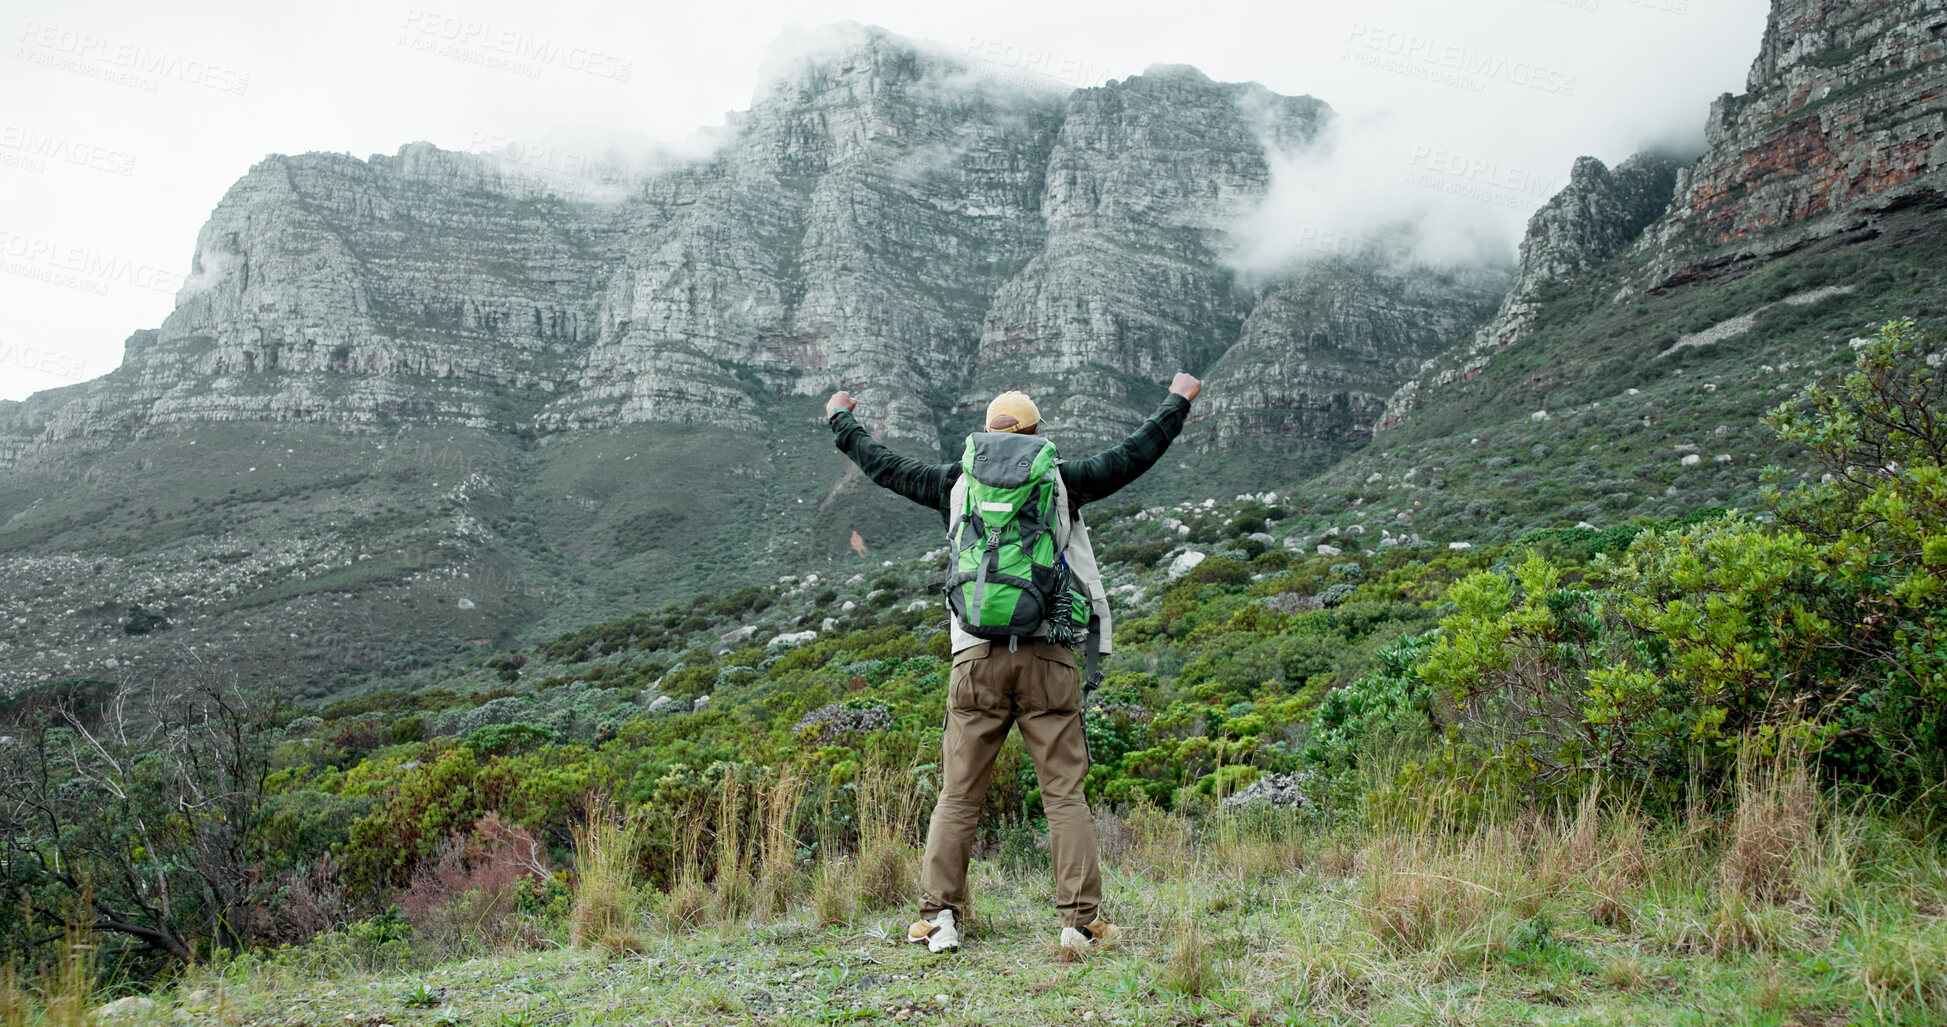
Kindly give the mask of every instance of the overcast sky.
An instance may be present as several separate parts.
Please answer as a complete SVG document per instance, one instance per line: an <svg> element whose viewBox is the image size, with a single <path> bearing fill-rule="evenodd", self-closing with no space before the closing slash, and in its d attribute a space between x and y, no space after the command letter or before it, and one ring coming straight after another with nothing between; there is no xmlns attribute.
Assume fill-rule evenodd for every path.
<svg viewBox="0 0 1947 1027"><path fill-rule="evenodd" d="M117 365L128 333L160 325L189 266L197 230L228 187L265 154L320 150L386 154L415 139L462 151L516 147L545 163L573 165L585 140L642 137L675 143L749 105L766 51L807 28L849 19L940 44L995 76L1039 74L1079 87L1136 74L1152 63L1190 63L1217 80L1259 82L1280 93L1316 95L1345 115L1342 161L1280 166L1278 200L1248 240L1247 260L1276 261L1359 224L1402 216L1455 227L1430 234L1438 256L1484 245L1509 257L1525 216L1563 183L1577 154L1617 162L1651 139L1699 147L1708 102L1719 93L1741 91L1769 6L1761 0L1387 0L1246 3L1001 0L954 6L862 0L569 4L339 2L287 4L31 1L7 4L0 92L0 400L101 375Z"/></svg>

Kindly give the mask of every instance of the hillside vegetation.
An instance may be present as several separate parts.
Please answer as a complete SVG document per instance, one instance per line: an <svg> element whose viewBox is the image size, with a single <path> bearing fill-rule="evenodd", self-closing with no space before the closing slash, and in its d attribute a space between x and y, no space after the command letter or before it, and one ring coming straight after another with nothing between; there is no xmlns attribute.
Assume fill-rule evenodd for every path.
<svg viewBox="0 0 1947 1027"><path fill-rule="evenodd" d="M1807 387L1766 418L1778 441L1827 469L1822 477L1780 476L1757 509L1698 508L1599 528L1558 526L1458 549L1318 514L1322 501L1267 494L1090 511L1119 605L1117 649L1086 713L1112 914L1130 930L1123 941L1081 960L1058 955L1034 773L1015 741L1003 752L985 814L968 951L938 960L899 945L933 790L949 655L929 558L703 596L314 707L293 707L210 675L170 691L82 680L12 698L0 768L10 981L0 990L7 1023L72 1023L117 994L128 1022L524 1024L925 1019L956 1023L1935 1022L1947 1014L1947 866L1939 832L1947 767L1947 432L1938 421L1940 344L1909 323L1889 323L1853 353L1853 368Z"/></svg>

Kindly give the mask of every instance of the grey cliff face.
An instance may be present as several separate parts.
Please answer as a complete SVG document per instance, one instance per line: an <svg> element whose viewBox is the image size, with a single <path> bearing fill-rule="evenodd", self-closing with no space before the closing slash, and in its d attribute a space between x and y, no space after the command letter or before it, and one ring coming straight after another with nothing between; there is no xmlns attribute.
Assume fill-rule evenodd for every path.
<svg viewBox="0 0 1947 1027"><path fill-rule="evenodd" d="M1566 281L1607 261L1636 241L1669 204L1681 165L1675 158L1639 153L1611 169L1594 157L1583 156L1574 163L1569 183L1531 216L1520 248L1520 259L1513 283L1494 316L1459 347L1430 358L1387 399L1376 425L1381 430L1398 424L1429 395L1454 382L1473 377L1499 352L1516 343L1530 326L1538 307L1537 296L1548 283Z"/></svg>
<svg viewBox="0 0 1947 1027"><path fill-rule="evenodd" d="M1266 196L1271 154L1312 145L1332 111L1323 103L1168 65L1093 89L1036 88L981 79L960 60L869 27L830 30L815 52L781 63L709 154L581 179L531 174L492 155L449 153L420 142L365 160L325 153L266 157L230 189L197 238L192 275L163 325L130 336L123 366L99 379L0 405L0 613L0 689L61 675L161 665L168 645L212 646L308 689L398 670L420 656L554 628L548 617L618 612L847 553L854 531L875 551L936 530L928 516L859 482L824 440L817 411L826 392L851 389L871 430L917 456L939 455L998 388L1031 388L1069 454L1118 439L1154 407L1174 371L1206 374L1213 387L1179 445L1225 451L1200 488L1295 480L1365 439L1385 397L1425 358L1465 336L1506 291L1505 273L1429 275L1343 258L1244 285L1226 262L1233 226ZM176 626L151 636L126 632L155 614Z"/></svg>
<svg viewBox="0 0 1947 1027"><path fill-rule="evenodd" d="M1312 446L1323 456L1335 456L1369 439L1394 390L1427 360L1443 352L1493 312L1495 303L1508 290L1510 275L1503 270L1486 268L1441 271L1404 265L1372 254L1312 264L1272 290L1245 321L1240 339L1209 372L1211 398L1204 408L1222 445L1235 446L1251 441L1286 446Z"/></svg>
<svg viewBox="0 0 1947 1027"><path fill-rule="evenodd" d="M1687 167L1640 154L1605 175L1594 158L1580 158L1568 185L1530 219L1517 282L1494 319L1461 347L1430 362L1392 397L1379 427L1395 426L1436 390L1479 373L1495 354L1516 343L1532 327L1537 286L1568 281L1630 248L1644 264L1617 295L1681 284L1847 232L1869 232L1883 213L1916 204L1940 204L1947 195L1947 28L1947 0L1774 0L1760 52L1750 68L1745 94L1715 100L1706 122L1707 151Z"/></svg>
<svg viewBox="0 0 1947 1027"><path fill-rule="evenodd" d="M1654 255L1648 278L1655 285L1709 274L1715 268L1777 253L1838 233L1870 228L1878 214L1913 203L1939 203L1947 191L1947 31L1947 0L1774 0L1760 52L1752 64L1743 95L1723 95L1713 103L1705 125L1709 151L1682 175L1670 210L1644 237L1645 251Z"/></svg>
<svg viewBox="0 0 1947 1027"><path fill-rule="evenodd" d="M711 156L644 175L619 203L592 202L545 180L504 173L493 159L415 144L365 162L330 153L266 158L230 190L198 237L191 278L161 329L131 338L124 367L78 389L44 394L1 416L10 462L64 439L141 425L220 420L306 420L370 425L399 418L524 434L659 423L757 431L779 398L852 388L891 437L938 448L942 428L1002 387L1034 387L1074 440L1109 441L1142 417L1172 372L1216 367L1249 319L1274 322L1281 305L1253 315L1263 291L1239 288L1223 258L1230 228L1265 196L1270 152L1309 145L1331 112L1321 101L1219 82L1180 65L1070 93L982 82L956 61L882 32L854 27L838 32L839 46L780 70ZM1392 351L1357 388L1390 387ZM1343 397L1292 394L1287 401L1343 406ZM1468 318L1490 281L1454 308Z"/></svg>
<svg viewBox="0 0 1947 1027"><path fill-rule="evenodd" d="M1316 135L1330 109L1315 99L1276 96L1258 86L1215 84L1193 69L1166 65L1129 80L1073 93L1047 167L1042 213L1048 236L1040 252L994 296L980 335L979 373L961 401L972 408L1001 388L1035 385L1045 390L1064 430L1103 442L1140 419L1161 389L1132 387L1131 381L1161 382L1176 370L1206 368L1232 344L1251 308L1219 256L1229 228L1262 198L1270 185L1266 146L1302 146Z"/></svg>

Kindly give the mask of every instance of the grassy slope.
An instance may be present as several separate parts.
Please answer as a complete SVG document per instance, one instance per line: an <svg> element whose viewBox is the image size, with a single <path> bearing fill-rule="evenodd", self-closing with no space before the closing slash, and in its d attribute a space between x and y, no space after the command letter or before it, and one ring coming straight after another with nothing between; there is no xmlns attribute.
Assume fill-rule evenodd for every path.
<svg viewBox="0 0 1947 1027"><path fill-rule="evenodd" d="M1788 902L1722 902L1714 892L1724 865L1698 855L1700 837L1679 829L1650 834L1631 816L1545 818L1433 847L1412 833L1337 836L1271 815L1201 823L1159 817L1104 820L1109 908L1125 933L1104 950L1076 960L1053 946L1052 885L1033 859L975 862L977 921L962 952L939 957L901 943L907 911L802 898L777 917L723 916L708 904L686 925L652 909L640 953L524 949L412 971L363 964L356 950L324 943L189 975L174 995L208 989L179 1014L167 996L139 1022L478 1024L934 1022L952 1024L1766 1024L1925 1023L1946 1009L1947 923L1927 912L1943 885L1941 865L1873 820L1833 813L1822 825L1771 823L1779 829L1809 828L1814 849L1787 883L1800 891ZM408 1008L413 993L437 993L435 1007ZM1846 865L1856 845L1871 861Z"/></svg>
<svg viewBox="0 0 1947 1027"><path fill-rule="evenodd" d="M1714 505L1753 506L1761 467L1794 460L1757 421L1762 414L1814 377L1850 368L1848 341L1893 318L1938 323L1947 309L1947 241L1938 233L1939 209L1909 209L1887 217L1876 232L1831 239L1753 268L1735 269L1656 292L1616 298L1631 269L1627 255L1547 297L1535 332L1496 357L1480 375L1429 396L1409 420L1298 489L1315 512L1343 523L1350 516L1393 524L1402 512L1428 537L1496 541L1535 527L1582 521L1602 525ZM1750 332L1658 358L1680 337L1766 306ZM1849 286L1853 291L1800 306L1776 301L1828 286ZM1701 461L1685 467L1681 457L1694 453Z"/></svg>
<svg viewBox="0 0 1947 1027"><path fill-rule="evenodd" d="M899 847L890 886L868 879L867 859L800 862L791 905L772 916L706 894L687 923L669 923L673 897L645 887L640 950L619 957L568 947L560 910L534 914L525 944L483 954L479 942L378 946L358 927L191 975L137 1022L192 1020L270 1025L403 1024L789 1023L920 1020L948 1023L1542 1023L1691 1024L1930 1023L1947 1009L1946 863L1918 830L1830 800L1759 792L1744 801L1755 816L1652 826L1624 806L1521 817L1475 834L1422 831L1423 821L1378 820L1365 826L1271 815L1135 814L1102 817L1110 912L1130 933L1114 948L1072 963L1053 950L1052 890L1029 831L995 836L976 867L976 931L964 953L938 960L900 944L915 857L910 837ZM712 712L658 720L654 736L697 740L686 759L708 760L718 746L747 756L762 734L820 703L847 697L889 702L896 722L938 723L940 667L926 657L875 672L842 632L934 620L938 606L897 618L926 589L932 565L921 560L885 568L855 557L860 577L768 587L771 604L740 617L711 611L714 601L675 607L669 618L697 617L685 639L653 655L666 662L687 646L708 673L689 690L715 692ZM1217 629L1255 593L1317 589L1350 576L1369 582L1342 610L1300 615L1281 636L1392 594L1408 579L1439 581L1434 565L1486 563L1501 553L1404 550L1307 557L1255 584L1179 590L1198 610L1187 638L1156 634L1124 646L1115 664L1157 675L1145 696L1156 710L1183 692L1196 661L1216 661L1215 682L1242 672L1260 705L1356 674L1385 635L1409 627L1410 618L1334 647L1330 662L1299 660L1311 676L1271 672L1241 648L1256 632ZM710 642L739 622L771 632L833 613L841 623L806 654L815 667L725 675L740 656ZM637 713L648 674L633 674L644 653L628 650L564 665L533 649L513 688L546 705L577 686L558 677L614 668L636 678L613 697ZM1131 630L1171 603L1153 558L1115 565L1115 580L1142 583L1147 596L1124 607ZM1101 520L1105 547L1164 546L1176 533L1127 511ZM397 684L478 691L507 685L479 661ZM1221 525L1243 505L1223 504L1202 515L1173 511L1235 547L1239 530ZM372 751L373 781L426 751L414 745ZM421 987L439 995L437 1008L407 1008L404 999ZM1768 876L1755 886L1728 883L1755 866ZM1332 569L1355 561L1371 569L1361 576ZM351 716L311 730L323 739ZM1787 858L1748 858L1763 847ZM855 895L884 897L859 909Z"/></svg>

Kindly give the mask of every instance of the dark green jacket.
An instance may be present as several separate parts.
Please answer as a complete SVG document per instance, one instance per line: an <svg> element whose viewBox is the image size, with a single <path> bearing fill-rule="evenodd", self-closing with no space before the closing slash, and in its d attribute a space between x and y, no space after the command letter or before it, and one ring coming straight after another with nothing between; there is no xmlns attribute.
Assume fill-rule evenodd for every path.
<svg viewBox="0 0 1947 1027"><path fill-rule="evenodd" d="M1189 409L1189 400L1171 393L1160 407L1121 444L1090 458L1060 463L1059 468L1073 507L1107 497L1141 476L1164 454L1172 440L1180 433ZM946 520L951 489L963 471L960 462L930 464L894 453L871 437L849 412L841 410L831 418L836 447L854 461L870 480L917 503L938 510Z"/></svg>

